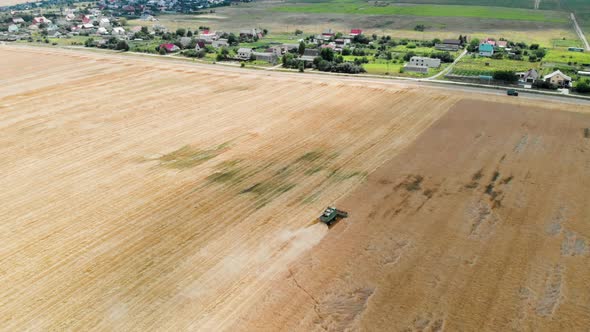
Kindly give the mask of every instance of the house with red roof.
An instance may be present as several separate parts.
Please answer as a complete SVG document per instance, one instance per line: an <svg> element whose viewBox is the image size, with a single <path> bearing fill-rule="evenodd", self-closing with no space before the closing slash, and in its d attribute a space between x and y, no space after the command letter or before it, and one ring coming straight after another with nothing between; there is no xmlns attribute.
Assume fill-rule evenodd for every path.
<svg viewBox="0 0 590 332"><path fill-rule="evenodd" d="M158 47L163 48L165 48L167 52L168 53L175 52L180 50L180 48L174 44L170 43L164 43L166 44L162 44Z"/></svg>
<svg viewBox="0 0 590 332"><path fill-rule="evenodd" d="M361 35L363 31L360 29L351 29L350 34L350 36L354 37L355 36Z"/></svg>
<svg viewBox="0 0 590 332"><path fill-rule="evenodd" d="M508 44L507 41L498 41L497 44L498 47L501 48L506 48Z"/></svg>
<svg viewBox="0 0 590 332"><path fill-rule="evenodd" d="M496 46L496 41L490 38L488 38L483 42L486 44L493 45L491 46Z"/></svg>

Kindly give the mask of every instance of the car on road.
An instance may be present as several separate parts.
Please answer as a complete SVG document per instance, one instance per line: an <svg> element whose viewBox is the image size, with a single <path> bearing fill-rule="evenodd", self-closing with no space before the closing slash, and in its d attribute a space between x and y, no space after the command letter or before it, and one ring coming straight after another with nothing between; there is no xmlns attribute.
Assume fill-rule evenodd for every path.
<svg viewBox="0 0 590 332"><path fill-rule="evenodd" d="M508 90L507 91L507 95L510 96L517 96L519 95L518 91L514 90L515 89L510 89Z"/></svg>

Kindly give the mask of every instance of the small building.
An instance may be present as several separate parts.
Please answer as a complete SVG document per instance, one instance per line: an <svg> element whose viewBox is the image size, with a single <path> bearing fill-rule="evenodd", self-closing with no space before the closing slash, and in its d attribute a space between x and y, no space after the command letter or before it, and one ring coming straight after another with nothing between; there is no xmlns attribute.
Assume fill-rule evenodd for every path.
<svg viewBox="0 0 590 332"><path fill-rule="evenodd" d="M335 32L330 28L327 28L329 29L325 29L322 33L322 36L327 37L331 37L335 36Z"/></svg>
<svg viewBox="0 0 590 332"><path fill-rule="evenodd" d="M486 40L482 43L487 44L488 44L492 46L496 46L496 41L494 39L490 38L486 38Z"/></svg>
<svg viewBox="0 0 590 332"><path fill-rule="evenodd" d="M442 41L442 43L435 44L435 49L443 51L458 51L461 45L461 41L457 39L446 39Z"/></svg>
<svg viewBox="0 0 590 332"><path fill-rule="evenodd" d="M272 53L278 56L281 56L282 54L282 47L280 46L272 46L266 49L267 54L268 53Z"/></svg>
<svg viewBox="0 0 590 332"><path fill-rule="evenodd" d="M506 48L508 46L508 42L506 41L498 41L497 44L498 47L501 48Z"/></svg>
<svg viewBox="0 0 590 332"><path fill-rule="evenodd" d="M228 39L220 39L212 41L212 46L215 48L227 47L229 46L228 41Z"/></svg>
<svg viewBox="0 0 590 332"><path fill-rule="evenodd" d="M290 44L284 43L286 44L282 44L282 47L281 45L284 54L285 53L295 50L298 50L299 46L299 44Z"/></svg>
<svg viewBox="0 0 590 332"><path fill-rule="evenodd" d="M86 23L81 25L80 24L80 29L84 29L86 30L93 29L94 27L94 25L90 23Z"/></svg>
<svg viewBox="0 0 590 332"><path fill-rule="evenodd" d="M426 57L413 56L410 60L410 66L425 66L429 68L436 68L440 67L441 63L441 60L439 59L430 58Z"/></svg>
<svg viewBox="0 0 590 332"><path fill-rule="evenodd" d="M115 35L124 35L125 33L125 29L121 27L115 27L114 29L113 27L112 34Z"/></svg>
<svg viewBox="0 0 590 332"><path fill-rule="evenodd" d="M588 71L579 71L576 73L580 76L590 76L590 72Z"/></svg>
<svg viewBox="0 0 590 332"><path fill-rule="evenodd" d="M357 36L362 34L364 32L360 29L351 29L350 34L348 34L352 37Z"/></svg>
<svg viewBox="0 0 590 332"><path fill-rule="evenodd" d="M96 33L100 35L104 35L108 34L108 32L106 28L104 27L99 27L96 32Z"/></svg>
<svg viewBox="0 0 590 332"><path fill-rule="evenodd" d="M52 22L52 21L48 19L43 16L39 17L37 17L33 18L33 24L51 24Z"/></svg>
<svg viewBox="0 0 590 332"><path fill-rule="evenodd" d="M404 67L404 70L410 72L424 73L428 73L428 69L430 69L426 66L419 66L408 64L407 63Z"/></svg>
<svg viewBox="0 0 590 332"><path fill-rule="evenodd" d="M278 57L276 54L268 52L252 52L252 55L256 58L254 59L261 61L265 61L274 64L277 62L278 58Z"/></svg>
<svg viewBox="0 0 590 332"><path fill-rule="evenodd" d="M255 28L251 28L253 29L243 29L239 31L239 35L243 37L252 37L256 36L260 38L261 36L262 38L262 33L259 29Z"/></svg>
<svg viewBox="0 0 590 332"><path fill-rule="evenodd" d="M243 60L250 60L253 52L254 51L250 48L239 48L237 52L237 58Z"/></svg>
<svg viewBox="0 0 590 332"><path fill-rule="evenodd" d="M167 53L175 52L180 50L180 49L177 45L170 43L160 44L160 49L163 48L165 49Z"/></svg>
<svg viewBox="0 0 590 332"><path fill-rule="evenodd" d="M17 25L13 24L8 26L8 32L11 33L18 33L19 31L19 27Z"/></svg>
<svg viewBox="0 0 590 332"><path fill-rule="evenodd" d="M310 49L306 48L303 55L306 56L318 57L320 54L320 50L316 49Z"/></svg>
<svg viewBox="0 0 590 332"><path fill-rule="evenodd" d="M494 52L494 48L491 44L483 43L479 45L479 54L480 56L489 57L493 56Z"/></svg>
<svg viewBox="0 0 590 332"><path fill-rule="evenodd" d="M582 48L576 47L570 47L569 46L568 51L573 52L583 52L586 51Z"/></svg>
<svg viewBox="0 0 590 332"><path fill-rule="evenodd" d="M106 28L110 27L110 20L107 18L101 18L99 22L99 26L101 27L105 27Z"/></svg>
<svg viewBox="0 0 590 332"><path fill-rule="evenodd" d="M519 78L519 82L524 83L532 83L538 79L539 75L539 74L535 69L531 69L526 72L522 72L516 73Z"/></svg>
<svg viewBox="0 0 590 332"><path fill-rule="evenodd" d="M24 19L19 17L20 18L12 18L12 22L15 24L23 24L25 23Z"/></svg>
<svg viewBox="0 0 590 332"><path fill-rule="evenodd" d="M182 48L186 48L190 45L192 41L192 37L181 37L179 41L182 47Z"/></svg>
<svg viewBox="0 0 590 332"><path fill-rule="evenodd" d="M543 77L543 80L559 87L569 87L571 83L572 79L572 78L566 75L559 70L556 71Z"/></svg>

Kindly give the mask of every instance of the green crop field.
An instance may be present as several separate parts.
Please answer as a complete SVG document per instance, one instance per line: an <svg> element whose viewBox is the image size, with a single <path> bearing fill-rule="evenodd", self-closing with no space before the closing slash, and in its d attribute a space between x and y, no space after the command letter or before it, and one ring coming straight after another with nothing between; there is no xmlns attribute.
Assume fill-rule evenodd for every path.
<svg viewBox="0 0 590 332"><path fill-rule="evenodd" d="M462 17L524 21L561 22L567 22L567 15L562 12L520 9L497 7L473 6L443 5L391 5L381 6L355 0L330 0L332 1L317 3L312 3L304 5L289 5L274 7L270 10L282 12L325 13L359 14L372 15L390 15L440 17Z"/></svg>
<svg viewBox="0 0 590 332"><path fill-rule="evenodd" d="M590 53L586 52L571 52L566 50L556 49L550 49L547 53L543 60L544 62L557 63L567 63L572 62L570 63L585 64L590 64Z"/></svg>
<svg viewBox="0 0 590 332"><path fill-rule="evenodd" d="M453 69L453 74L470 76L485 75L491 75L493 72L501 70L514 71L526 71L532 68L539 69L541 62L533 62L502 59L500 60L481 57L472 58L468 56L463 58L457 63Z"/></svg>

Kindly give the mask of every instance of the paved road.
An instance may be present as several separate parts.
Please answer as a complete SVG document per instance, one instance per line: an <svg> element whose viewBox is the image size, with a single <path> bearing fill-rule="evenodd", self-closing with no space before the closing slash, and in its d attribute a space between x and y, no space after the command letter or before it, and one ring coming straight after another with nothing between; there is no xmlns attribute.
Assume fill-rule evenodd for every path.
<svg viewBox="0 0 590 332"><path fill-rule="evenodd" d="M575 13L570 13L572 21L573 21L575 30L579 37L582 41L586 50L590 51L590 45L584 34L582 30L579 26L574 14Z"/></svg>

